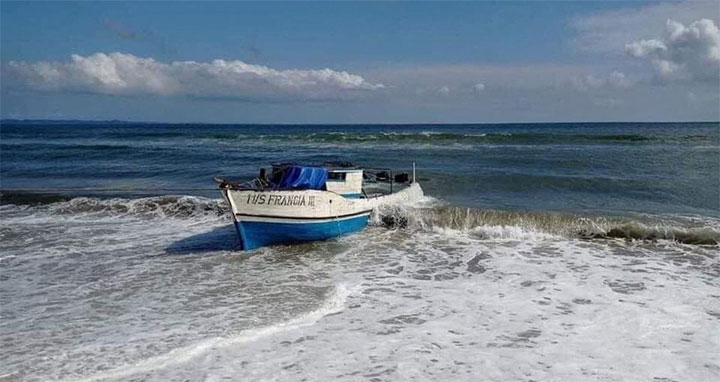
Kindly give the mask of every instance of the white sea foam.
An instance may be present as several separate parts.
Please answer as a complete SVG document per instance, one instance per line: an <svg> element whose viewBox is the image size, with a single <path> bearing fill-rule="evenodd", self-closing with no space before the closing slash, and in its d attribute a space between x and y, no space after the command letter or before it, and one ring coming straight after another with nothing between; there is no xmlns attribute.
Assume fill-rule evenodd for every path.
<svg viewBox="0 0 720 382"><path fill-rule="evenodd" d="M693 265L668 262L642 247L617 247L551 238L520 242L478 240L459 231L421 232L398 242L399 231L392 233L371 230L368 237L351 237L344 239L352 248L323 268L338 275L359 276L363 280L346 301L347 310L296 330L282 330L260 341L246 342L208 349L204 356L187 359L171 368L154 369L143 377L148 380L220 380L227 378L278 381L307 379L320 380L476 380L480 374L485 381L524 380L620 380L660 379L713 381L720 370L714 351L720 343L720 338L711 334L717 319L708 313L707 293L718 288L717 279L691 270ZM718 262L698 254L696 266L709 270Z"/></svg>
<svg viewBox="0 0 720 382"><path fill-rule="evenodd" d="M634 380L660 378L714 381L720 374L720 363L715 355L720 342L716 334L719 296L718 247L679 244L675 241L582 239L558 229L588 223L580 218L458 209L427 199L430 206L408 207L398 215L412 218L406 228L373 226L358 234L324 242L272 247L250 253L234 251L235 234L228 221L194 208L177 214L175 207L109 208L118 202L70 213L43 206L11 211L0 227L16 246L3 241L3 273L12 277L0 279L4 326L0 336L8 355L0 371L28 381L61 380L220 380L224 378L250 380L397 380L401 379L476 380L479 374L487 380ZM674 218L656 222L660 227L711 228L714 220ZM589 222L598 225L609 223L598 219Z"/></svg>
<svg viewBox="0 0 720 382"><path fill-rule="evenodd" d="M207 339L182 348L174 349L170 352L141 361L135 364L77 379L67 381L93 381L126 379L134 375L154 372L174 365L186 363L195 358L212 351L217 351L227 347L242 345L284 332L315 324L324 317L343 311L347 297L352 290L343 284L339 284L319 309L306 313L287 321L268 326L244 330L237 334L229 337L219 337Z"/></svg>

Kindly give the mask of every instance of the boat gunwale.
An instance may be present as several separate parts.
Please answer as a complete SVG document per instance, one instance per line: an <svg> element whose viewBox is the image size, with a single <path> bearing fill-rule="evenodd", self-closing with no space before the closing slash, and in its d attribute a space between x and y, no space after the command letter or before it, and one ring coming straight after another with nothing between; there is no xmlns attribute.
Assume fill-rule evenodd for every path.
<svg viewBox="0 0 720 382"><path fill-rule="evenodd" d="M218 188L222 191L236 191L240 192L244 191L263 192L309 192L307 191L316 192L324 192L334 194L351 201L364 200L368 200L387 196L396 194L403 191L412 186L413 182L409 182L407 186L401 189L391 193L376 195L370 197L354 198L349 198L339 193L332 191L325 190L307 189L276 189L268 188L264 189L246 188L232 188L234 187Z"/></svg>

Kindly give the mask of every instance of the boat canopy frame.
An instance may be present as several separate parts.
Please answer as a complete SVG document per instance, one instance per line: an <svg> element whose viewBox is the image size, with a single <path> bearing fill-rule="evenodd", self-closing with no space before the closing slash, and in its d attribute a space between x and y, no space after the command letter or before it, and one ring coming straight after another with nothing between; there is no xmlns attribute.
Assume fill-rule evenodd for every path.
<svg viewBox="0 0 720 382"><path fill-rule="evenodd" d="M300 191L310 189L321 189L319 188L303 188L281 187L282 178L287 170L294 167L313 168L321 168L325 169L327 174L334 172L344 172L343 170L363 170L363 180L372 183L385 183L390 185L390 193L394 193L395 173L391 168L377 167L363 167L357 166L348 161L327 161L320 164L303 163L293 162L271 162L272 172L269 179L256 178L250 181L243 182L227 180L223 178L215 177L214 180L219 184L219 188L224 188L238 190L254 190L258 191L267 190ZM328 179L327 175L324 181Z"/></svg>

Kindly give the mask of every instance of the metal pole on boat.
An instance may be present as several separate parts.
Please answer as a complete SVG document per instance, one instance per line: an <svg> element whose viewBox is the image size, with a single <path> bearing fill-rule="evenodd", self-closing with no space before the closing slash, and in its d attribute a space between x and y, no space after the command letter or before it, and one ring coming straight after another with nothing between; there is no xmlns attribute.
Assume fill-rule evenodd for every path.
<svg viewBox="0 0 720 382"><path fill-rule="evenodd" d="M390 192L392 195L393 191L393 174L392 170L389 171L390 175Z"/></svg>
<svg viewBox="0 0 720 382"><path fill-rule="evenodd" d="M413 172L412 183L415 183L416 181L416 176L415 178L416 172L416 166L414 161L413 163Z"/></svg>

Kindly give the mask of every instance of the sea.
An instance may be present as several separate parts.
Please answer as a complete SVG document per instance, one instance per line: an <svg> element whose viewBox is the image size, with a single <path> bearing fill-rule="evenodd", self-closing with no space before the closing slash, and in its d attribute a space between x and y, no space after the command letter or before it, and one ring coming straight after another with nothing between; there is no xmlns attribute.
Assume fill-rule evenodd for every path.
<svg viewBox="0 0 720 382"><path fill-rule="evenodd" d="M591 123L420 125L231 125L37 121L2 121L0 131L0 381L720 381L720 123ZM387 206L373 213L370 225L361 232L331 240L242 251L213 176L248 181L257 175L259 167L274 162L318 163L340 161L410 173L413 163L426 197L409 204Z"/></svg>

